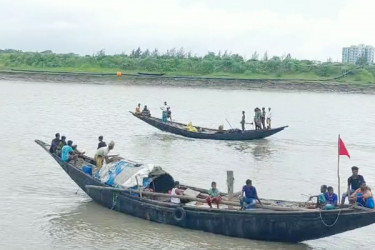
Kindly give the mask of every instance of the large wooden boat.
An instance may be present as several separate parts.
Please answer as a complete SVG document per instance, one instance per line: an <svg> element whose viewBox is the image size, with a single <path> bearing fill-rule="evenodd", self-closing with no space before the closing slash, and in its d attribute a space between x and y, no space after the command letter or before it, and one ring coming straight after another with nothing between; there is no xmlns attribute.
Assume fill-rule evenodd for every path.
<svg viewBox="0 0 375 250"><path fill-rule="evenodd" d="M293 242L298 242L326 237L369 225L375 223L375 209L361 209L347 208L331 210L308 209L301 207L301 203L283 201L263 200L264 207L242 211L235 205L226 207L222 205L220 209L201 206L197 203L193 204L187 203L183 205L174 204L169 201L166 185L172 185L173 181L167 175L159 189L156 185L155 193L137 191L130 189L120 189L106 184L81 169L82 164L63 162L57 155L49 153L49 145L39 140L35 142L53 157L61 167L82 190L96 202L110 209L144 219L160 223L172 225L190 229L204 231L229 236L268 241ZM94 164L93 158L83 157L84 164ZM203 193L207 190L185 186Z"/></svg>
<svg viewBox="0 0 375 250"><path fill-rule="evenodd" d="M200 139L225 140L250 140L261 139L272 135L284 130L287 126L280 127L271 129L253 130L248 130L242 131L237 129L226 130L220 131L216 129L204 128L205 127L193 126L198 130L195 132L190 131L186 128L189 125L176 122L169 121L165 122L158 118L140 115L135 114L134 112L129 112L139 119L163 131L179 135L186 137Z"/></svg>

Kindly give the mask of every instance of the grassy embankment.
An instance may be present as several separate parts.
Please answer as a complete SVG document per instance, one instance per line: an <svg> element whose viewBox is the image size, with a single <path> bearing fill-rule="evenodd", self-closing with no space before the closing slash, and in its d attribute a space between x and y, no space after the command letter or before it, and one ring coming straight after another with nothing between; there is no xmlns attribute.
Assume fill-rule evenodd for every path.
<svg viewBox="0 0 375 250"><path fill-rule="evenodd" d="M167 76L192 76L222 78L251 79L292 79L304 81L319 81L319 83L330 82L334 81L339 82L355 84L375 84L375 66L360 66L347 64L327 62L323 63L304 60L299 60L293 59L289 56L284 58L276 57L260 60L255 59L247 60L238 55L217 55L213 53L209 53L202 57L193 56L177 52L160 55L158 53L140 52L136 53L133 51L131 55L106 55L102 52L91 56L81 56L74 54L57 54L50 52L45 52L39 53L35 52L5 51L0 51L0 70L21 70L42 71L75 73L79 72L96 73L112 73L115 75L118 71L129 74L135 74L139 72L154 73L163 73ZM346 76L338 79L333 79L347 72L350 72Z"/></svg>

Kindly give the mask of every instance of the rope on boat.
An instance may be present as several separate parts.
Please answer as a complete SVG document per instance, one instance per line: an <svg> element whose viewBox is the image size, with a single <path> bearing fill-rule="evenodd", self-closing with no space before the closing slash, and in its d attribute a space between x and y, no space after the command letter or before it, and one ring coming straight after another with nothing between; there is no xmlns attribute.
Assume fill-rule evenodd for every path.
<svg viewBox="0 0 375 250"><path fill-rule="evenodd" d="M320 212L320 218L323 224L327 227L333 227L337 222L340 216L342 209L339 209L339 214L338 212L337 217L333 223L331 224L330 225L325 223L322 217L322 209Z"/></svg>

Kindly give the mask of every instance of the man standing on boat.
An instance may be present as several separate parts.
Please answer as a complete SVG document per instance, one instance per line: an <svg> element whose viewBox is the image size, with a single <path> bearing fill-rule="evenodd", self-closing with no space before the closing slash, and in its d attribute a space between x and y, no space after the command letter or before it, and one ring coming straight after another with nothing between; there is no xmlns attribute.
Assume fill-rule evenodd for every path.
<svg viewBox="0 0 375 250"><path fill-rule="evenodd" d="M167 121L167 113L169 106L168 106L166 101L165 101L163 106L159 108L162 110L162 121L165 122Z"/></svg>
<svg viewBox="0 0 375 250"><path fill-rule="evenodd" d="M350 196L352 194L358 189L362 186L361 185L366 183L362 175L359 175L358 172L359 168L355 166L353 166L352 169L352 177L351 175L348 179L348 185L347 192L346 192L343 194L342 195L341 205L344 205L346 197Z"/></svg>
<svg viewBox="0 0 375 250"><path fill-rule="evenodd" d="M268 109L267 118L267 129L271 129L271 126L272 114L270 106Z"/></svg>
<svg viewBox="0 0 375 250"><path fill-rule="evenodd" d="M103 165L105 159L106 164L107 163L111 162L111 161L108 156L109 151L113 149L115 144L112 140L107 147L103 147L98 149L96 153L94 158L96 162L96 165L98 169L99 171Z"/></svg>
<svg viewBox="0 0 375 250"><path fill-rule="evenodd" d="M241 122L242 131L245 131L245 111L242 111L242 118L240 124Z"/></svg>
<svg viewBox="0 0 375 250"><path fill-rule="evenodd" d="M97 149L104 147L106 147L107 146L105 142L103 140L103 136L99 136L98 139L99 141Z"/></svg>
<svg viewBox="0 0 375 250"><path fill-rule="evenodd" d="M262 110L260 117L261 115L261 120L262 128L265 129L266 129L265 123L266 115L265 107L263 107Z"/></svg>
<svg viewBox="0 0 375 250"><path fill-rule="evenodd" d="M255 208L256 206L256 201L257 199L259 203L262 207L263 206L259 198L258 197L256 189L253 185L252 187L252 182L249 178L247 181L246 179L246 184L242 189L242 198L240 199L241 209L241 210L245 210L247 208Z"/></svg>

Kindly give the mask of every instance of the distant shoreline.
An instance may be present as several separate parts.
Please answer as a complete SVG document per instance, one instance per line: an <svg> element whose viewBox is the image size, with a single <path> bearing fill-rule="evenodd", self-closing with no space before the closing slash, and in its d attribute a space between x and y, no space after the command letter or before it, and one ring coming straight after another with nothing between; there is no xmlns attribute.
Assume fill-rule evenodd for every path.
<svg viewBox="0 0 375 250"><path fill-rule="evenodd" d="M335 92L352 93L375 94L375 84L369 84L347 83L331 81L304 80L302 79L246 79L206 77L172 76L153 76L128 74L118 77L112 73L103 73L105 74L95 73L88 74L80 73L74 73L44 72L0 71L0 81L4 80L13 81L48 82L59 82L93 84L104 84L142 86L164 86L187 87L220 88L236 89L273 90L307 91L316 92Z"/></svg>

